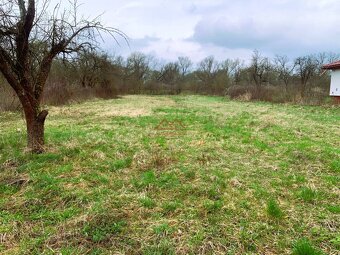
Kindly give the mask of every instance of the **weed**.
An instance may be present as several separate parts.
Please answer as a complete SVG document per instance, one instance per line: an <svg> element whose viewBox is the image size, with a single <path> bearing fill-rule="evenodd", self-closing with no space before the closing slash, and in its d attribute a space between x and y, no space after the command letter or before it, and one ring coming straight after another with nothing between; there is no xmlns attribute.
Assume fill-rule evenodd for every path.
<svg viewBox="0 0 340 255"><path fill-rule="evenodd" d="M314 190L308 187L304 187L302 188L301 188L298 194L299 198L303 200L305 202L313 202L317 197L317 192Z"/></svg>
<svg viewBox="0 0 340 255"><path fill-rule="evenodd" d="M132 163L132 158L128 157L129 158L122 159L115 161L111 164L112 168L112 170L118 170L130 167Z"/></svg>
<svg viewBox="0 0 340 255"><path fill-rule="evenodd" d="M223 207L223 202L218 200L216 201L206 200L204 203L204 207L207 211L209 213L213 213L219 210Z"/></svg>
<svg viewBox="0 0 340 255"><path fill-rule="evenodd" d="M175 210L181 206L181 204L177 201L173 201L175 202L165 202L162 206L163 211L166 215L167 214L177 211Z"/></svg>
<svg viewBox="0 0 340 255"><path fill-rule="evenodd" d="M176 255L174 246L175 247L173 243L167 239L162 239L161 241L156 244L154 244L148 245L148 247L144 249L142 254L145 255Z"/></svg>
<svg viewBox="0 0 340 255"><path fill-rule="evenodd" d="M340 173L340 160L335 160L331 162L330 167L334 172L339 173Z"/></svg>
<svg viewBox="0 0 340 255"><path fill-rule="evenodd" d="M155 207L156 206L156 202L152 199L148 197L143 197L145 198L142 198L139 200L141 204L143 207L151 209Z"/></svg>
<svg viewBox="0 0 340 255"><path fill-rule="evenodd" d="M267 203L267 213L269 216L277 219L282 218L283 214L283 213L279 205L276 200L272 199L270 199Z"/></svg>
<svg viewBox="0 0 340 255"><path fill-rule="evenodd" d="M152 171L147 171L141 175L140 179L135 179L134 178L133 183L136 188L145 188L156 183L157 181L157 179L155 173Z"/></svg>
<svg viewBox="0 0 340 255"><path fill-rule="evenodd" d="M336 214L340 214L340 206L338 205L329 205L331 206L327 206L327 209L332 213Z"/></svg>
<svg viewBox="0 0 340 255"><path fill-rule="evenodd" d="M127 225L126 221L119 219L115 219L115 216L109 213L104 213L106 214L102 214L96 215L85 224L82 231L84 235L94 242L101 242L106 240L111 237L110 236L121 233L126 225Z"/></svg>
<svg viewBox="0 0 340 255"><path fill-rule="evenodd" d="M160 177L157 184L159 187L166 188L173 188L179 185L179 181L177 176L173 173L165 173L160 176Z"/></svg>
<svg viewBox="0 0 340 255"><path fill-rule="evenodd" d="M171 234L173 232L173 228L171 227L166 223L159 225L154 227L153 229L155 234L159 236L165 236Z"/></svg>
<svg viewBox="0 0 340 255"><path fill-rule="evenodd" d="M305 239L300 239L302 240L298 240L294 245L293 250L293 255L322 255L323 253L319 250L313 247L309 240Z"/></svg>

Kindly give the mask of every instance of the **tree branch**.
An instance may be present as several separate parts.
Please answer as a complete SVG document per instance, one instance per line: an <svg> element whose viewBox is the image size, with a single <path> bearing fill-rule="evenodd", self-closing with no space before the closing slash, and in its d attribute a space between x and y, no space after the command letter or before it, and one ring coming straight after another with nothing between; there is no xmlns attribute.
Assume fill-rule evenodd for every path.
<svg viewBox="0 0 340 255"><path fill-rule="evenodd" d="M15 71L16 67L15 69L15 63L7 52L8 51L5 51L0 45L0 59L1 57L2 61L5 61L11 69L13 71Z"/></svg>
<svg viewBox="0 0 340 255"><path fill-rule="evenodd" d="M27 12L25 19L24 25L25 35L27 40L28 40L30 33L33 27L33 24L35 17L36 10L35 5L35 0L29 0Z"/></svg>
<svg viewBox="0 0 340 255"><path fill-rule="evenodd" d="M3 55L4 53L2 47L0 50L0 70L8 82L9 84L14 90L17 94L19 97L23 92L19 82L18 83L17 79L11 70L12 70L11 66L8 64L7 59L8 58Z"/></svg>

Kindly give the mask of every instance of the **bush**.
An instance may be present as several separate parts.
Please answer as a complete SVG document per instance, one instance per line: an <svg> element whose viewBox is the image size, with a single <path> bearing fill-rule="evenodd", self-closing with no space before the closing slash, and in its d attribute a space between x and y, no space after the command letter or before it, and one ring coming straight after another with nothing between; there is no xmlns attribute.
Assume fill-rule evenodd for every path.
<svg viewBox="0 0 340 255"><path fill-rule="evenodd" d="M59 83L51 83L47 85L43 95L43 104L48 105L53 105L55 106L68 104L72 102L80 102L96 98L106 99L117 98L117 90L112 86L100 86L92 88L90 87L83 87L78 85L67 86L67 84Z"/></svg>
<svg viewBox="0 0 340 255"><path fill-rule="evenodd" d="M242 97L247 94L251 96L254 91L252 87L248 86L241 86L235 85L237 86L233 86L228 89L226 94L232 99L238 99Z"/></svg>
<svg viewBox="0 0 340 255"><path fill-rule="evenodd" d="M17 111L21 110L21 105L15 93L7 84L4 86L3 87L1 83L0 86L0 112L3 111Z"/></svg>
<svg viewBox="0 0 340 255"><path fill-rule="evenodd" d="M234 99L244 101L250 101L252 100L269 102L282 103L287 101L287 97L286 94L281 88L273 86L264 86L258 89L257 89L253 86L243 86L235 85L237 86L233 86L228 89L226 94L232 99Z"/></svg>

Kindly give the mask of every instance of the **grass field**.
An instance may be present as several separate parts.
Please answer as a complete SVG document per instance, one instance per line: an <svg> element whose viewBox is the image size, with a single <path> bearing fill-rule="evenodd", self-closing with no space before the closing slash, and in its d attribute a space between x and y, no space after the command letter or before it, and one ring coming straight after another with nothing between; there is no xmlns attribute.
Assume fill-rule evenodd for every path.
<svg viewBox="0 0 340 255"><path fill-rule="evenodd" d="M219 97L188 96L164 97L128 96L118 100L96 101L51 109L46 125L47 151L44 155L31 155L25 152L25 133L24 122L19 113L0 113L0 254L226 254L292 254L297 255L340 254L340 108L312 107L229 101Z"/></svg>

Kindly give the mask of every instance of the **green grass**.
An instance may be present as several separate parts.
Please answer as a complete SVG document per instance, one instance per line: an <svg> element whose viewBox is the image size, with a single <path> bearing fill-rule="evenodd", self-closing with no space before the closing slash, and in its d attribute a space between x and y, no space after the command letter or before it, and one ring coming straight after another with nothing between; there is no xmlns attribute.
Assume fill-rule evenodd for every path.
<svg viewBox="0 0 340 255"><path fill-rule="evenodd" d="M317 197L317 193L316 191L312 189L307 187L303 187L299 192L299 198L300 198L305 202L313 202Z"/></svg>
<svg viewBox="0 0 340 255"><path fill-rule="evenodd" d="M276 218L278 219L282 217L283 215L283 213L281 209L276 200L270 199L267 204L267 212L270 217Z"/></svg>
<svg viewBox="0 0 340 255"><path fill-rule="evenodd" d="M309 241L305 239L300 239L302 240L299 240L294 244L293 255L322 255L323 253L319 250L314 248Z"/></svg>
<svg viewBox="0 0 340 255"><path fill-rule="evenodd" d="M151 209L155 207L156 206L156 202L153 199L146 197L143 198L142 199L141 197L140 202L143 207Z"/></svg>
<svg viewBox="0 0 340 255"><path fill-rule="evenodd" d="M25 127L21 115L16 113L0 113L0 254L205 254L298 254L339 254L339 179L340 143L336 138L340 136L340 109L333 107L316 107L230 101L221 97L187 96L128 96L118 100L94 101L62 107L51 107L46 126L47 152L41 155L31 155L25 152ZM165 120L176 125L162 131L157 128Z"/></svg>

